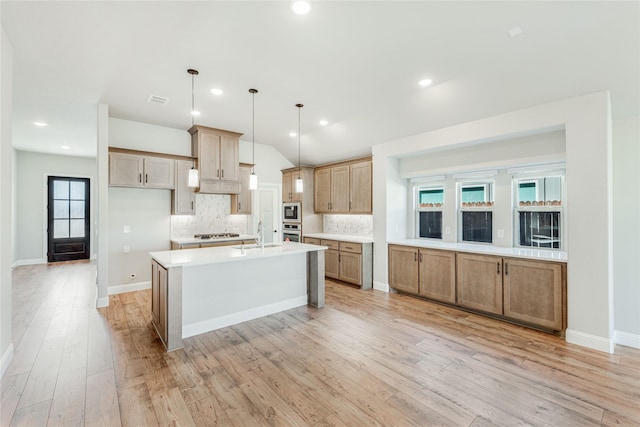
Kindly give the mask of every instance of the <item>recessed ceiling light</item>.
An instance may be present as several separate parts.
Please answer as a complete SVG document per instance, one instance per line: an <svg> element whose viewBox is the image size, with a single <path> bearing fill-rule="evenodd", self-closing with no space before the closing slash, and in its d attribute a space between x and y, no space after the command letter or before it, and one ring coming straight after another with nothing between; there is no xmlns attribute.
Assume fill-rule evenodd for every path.
<svg viewBox="0 0 640 427"><path fill-rule="evenodd" d="M192 112L191 110L191 114L194 116L199 116L201 113L198 111L193 110Z"/></svg>
<svg viewBox="0 0 640 427"><path fill-rule="evenodd" d="M522 29L519 27L517 26L507 30L508 35L512 38L520 35L523 33Z"/></svg>
<svg viewBox="0 0 640 427"><path fill-rule="evenodd" d="M419 85L423 87L427 87L429 86L434 82L430 79L423 79L418 82Z"/></svg>
<svg viewBox="0 0 640 427"><path fill-rule="evenodd" d="M35 126L42 127L47 126L47 124L43 122L35 122L33 123Z"/></svg>
<svg viewBox="0 0 640 427"><path fill-rule="evenodd" d="M297 134L296 132L290 132L289 135L290 137L294 137L298 135Z"/></svg>
<svg viewBox="0 0 640 427"><path fill-rule="evenodd" d="M311 7L311 2L304 0L296 0L291 2L290 7L293 12L299 15L304 15L310 12L312 5Z"/></svg>
<svg viewBox="0 0 640 427"><path fill-rule="evenodd" d="M222 95L225 92L221 89L217 88L212 88L211 91L212 94L218 96Z"/></svg>
<svg viewBox="0 0 640 427"><path fill-rule="evenodd" d="M323 119L324 120L320 120L319 122L321 126L326 126L328 123L328 121Z"/></svg>
<svg viewBox="0 0 640 427"><path fill-rule="evenodd" d="M61 148L65 150L68 150L72 147L65 145L61 146Z"/></svg>

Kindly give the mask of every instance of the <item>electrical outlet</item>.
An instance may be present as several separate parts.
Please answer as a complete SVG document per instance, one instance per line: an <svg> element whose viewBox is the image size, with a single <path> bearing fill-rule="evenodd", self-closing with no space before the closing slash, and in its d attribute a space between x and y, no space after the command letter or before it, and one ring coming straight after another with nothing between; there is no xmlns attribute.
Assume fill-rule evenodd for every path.
<svg viewBox="0 0 640 427"><path fill-rule="evenodd" d="M445 233L446 235L451 234L451 227L445 227Z"/></svg>
<svg viewBox="0 0 640 427"><path fill-rule="evenodd" d="M125 253L129 253L130 251L130 246L128 245L124 245L123 252Z"/></svg>
<svg viewBox="0 0 640 427"><path fill-rule="evenodd" d="M498 229L497 232L498 238L504 238L504 229Z"/></svg>
<svg viewBox="0 0 640 427"><path fill-rule="evenodd" d="M124 233L130 233L130 226L128 225L124 225Z"/></svg>

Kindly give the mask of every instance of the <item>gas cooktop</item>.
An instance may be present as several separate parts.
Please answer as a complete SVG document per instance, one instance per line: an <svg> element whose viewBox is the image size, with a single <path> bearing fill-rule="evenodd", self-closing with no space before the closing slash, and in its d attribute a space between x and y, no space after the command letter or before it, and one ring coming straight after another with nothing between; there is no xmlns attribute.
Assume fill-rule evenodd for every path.
<svg viewBox="0 0 640 427"><path fill-rule="evenodd" d="M239 237L239 233L209 233L207 234L196 234L195 233L194 238L199 239L215 239L232 238Z"/></svg>

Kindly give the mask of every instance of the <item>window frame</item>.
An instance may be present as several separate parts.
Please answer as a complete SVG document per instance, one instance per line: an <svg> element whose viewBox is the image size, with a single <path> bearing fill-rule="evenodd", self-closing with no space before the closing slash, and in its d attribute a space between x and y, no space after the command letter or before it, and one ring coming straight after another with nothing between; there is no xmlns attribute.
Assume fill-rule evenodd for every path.
<svg viewBox="0 0 640 427"><path fill-rule="evenodd" d="M415 185L414 190L415 200L414 204L415 208L414 211L415 221L414 234L415 238L420 239L439 241L443 241L444 229L443 230L444 216L443 210L446 196L444 182L439 181L427 184ZM432 237L420 237L420 212L441 212L441 223L440 238ZM437 203L433 206L421 206L420 199L420 191L441 190L442 192L442 203Z"/></svg>
<svg viewBox="0 0 640 427"><path fill-rule="evenodd" d="M459 180L456 185L457 203L457 222L458 226L457 241L460 243L484 245L494 245L494 232L493 221L495 186L495 181L494 177L486 177L488 178L467 179ZM468 240L463 240L464 231L463 222L463 212L491 212L491 242L484 242ZM472 203L482 203L485 205L477 206L463 205L462 196L464 188L477 187L484 187L484 202L469 202Z"/></svg>

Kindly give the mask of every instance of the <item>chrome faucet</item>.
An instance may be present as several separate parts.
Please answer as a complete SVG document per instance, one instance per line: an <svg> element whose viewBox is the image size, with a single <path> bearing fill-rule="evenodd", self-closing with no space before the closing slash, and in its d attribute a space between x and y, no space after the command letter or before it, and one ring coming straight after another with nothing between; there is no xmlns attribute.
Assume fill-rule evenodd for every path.
<svg viewBox="0 0 640 427"><path fill-rule="evenodd" d="M256 245L261 246L259 247L264 248L264 226L262 221L259 221L258 226L257 233L258 231L258 236L256 239Z"/></svg>

